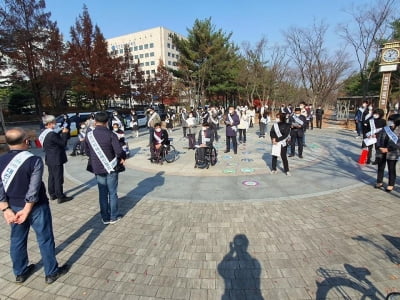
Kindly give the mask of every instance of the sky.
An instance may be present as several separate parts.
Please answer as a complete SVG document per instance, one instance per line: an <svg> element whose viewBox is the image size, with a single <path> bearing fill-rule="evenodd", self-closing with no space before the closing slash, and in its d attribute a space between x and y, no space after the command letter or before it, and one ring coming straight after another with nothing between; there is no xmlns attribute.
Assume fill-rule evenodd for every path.
<svg viewBox="0 0 400 300"><path fill-rule="evenodd" d="M143 0L139 1L135 0L46 0L47 10L51 12L53 21L57 21L58 25L66 40L69 40L69 28L74 25L77 17L82 13L83 6L86 5L93 23L98 25L106 38L110 38L155 27L162 26L185 36L188 28L192 28L196 19L203 20L210 17L217 30L221 29L227 33L232 33L231 40L240 46L244 42L249 42L252 46L263 38L267 39L269 45L285 45L284 32L291 27L310 27L315 20L319 21L323 20L329 27L326 36L327 45L331 50L346 47L345 43L337 34L338 24L351 22L351 17L347 12L353 3L356 7L368 5L376 2L371 0L196 0Z"/></svg>

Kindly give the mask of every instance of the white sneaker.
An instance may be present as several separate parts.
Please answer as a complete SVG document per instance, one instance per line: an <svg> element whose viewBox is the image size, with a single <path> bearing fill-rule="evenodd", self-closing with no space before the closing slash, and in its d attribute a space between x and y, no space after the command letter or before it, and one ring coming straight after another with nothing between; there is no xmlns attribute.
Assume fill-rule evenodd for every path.
<svg viewBox="0 0 400 300"><path fill-rule="evenodd" d="M117 217L117 219L115 220L110 220L109 224L114 224L121 220L122 218L121 217Z"/></svg>
<svg viewBox="0 0 400 300"><path fill-rule="evenodd" d="M276 170L272 170L271 173L272 174L276 174L278 172Z"/></svg>
<svg viewBox="0 0 400 300"><path fill-rule="evenodd" d="M110 224L110 221L106 221L102 220L103 224L106 225Z"/></svg>
<svg viewBox="0 0 400 300"><path fill-rule="evenodd" d="M291 175L291 173L290 172L286 172L286 176L290 177Z"/></svg>

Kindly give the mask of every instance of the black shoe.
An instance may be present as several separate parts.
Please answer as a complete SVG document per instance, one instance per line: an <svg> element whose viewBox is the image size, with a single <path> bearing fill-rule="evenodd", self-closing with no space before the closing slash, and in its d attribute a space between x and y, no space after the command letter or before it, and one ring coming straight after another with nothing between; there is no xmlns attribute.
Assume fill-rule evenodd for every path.
<svg viewBox="0 0 400 300"><path fill-rule="evenodd" d="M76 156L76 153L70 153L70 156Z"/></svg>
<svg viewBox="0 0 400 300"><path fill-rule="evenodd" d="M64 265L60 267L59 267L57 272L56 273L52 275L46 276L45 281L48 284L52 284L54 282L63 275L64 275L69 271L69 267L68 265Z"/></svg>
<svg viewBox="0 0 400 300"><path fill-rule="evenodd" d="M59 198L58 197L57 203L59 204L70 201L74 198L70 196L69 197L64 195L63 197Z"/></svg>
<svg viewBox="0 0 400 300"><path fill-rule="evenodd" d="M224 153L229 153L231 151L229 150L225 150Z"/></svg>
<svg viewBox="0 0 400 300"><path fill-rule="evenodd" d="M292 155L288 155L288 157L294 157L294 155L290 154Z"/></svg>
<svg viewBox="0 0 400 300"><path fill-rule="evenodd" d="M304 157L301 155L299 155L299 158L302 159Z"/></svg>
<svg viewBox="0 0 400 300"><path fill-rule="evenodd" d="M30 264L26 269L24 273L21 275L16 276L15 282L18 283L22 283L26 281L32 274L35 268L35 266L34 264Z"/></svg>
<svg viewBox="0 0 400 300"><path fill-rule="evenodd" d="M53 195L51 195L50 198L52 200L56 200L57 198L57 196Z"/></svg>
<svg viewBox="0 0 400 300"><path fill-rule="evenodd" d="M373 165L377 165L378 163L379 162L375 161L371 164Z"/></svg>

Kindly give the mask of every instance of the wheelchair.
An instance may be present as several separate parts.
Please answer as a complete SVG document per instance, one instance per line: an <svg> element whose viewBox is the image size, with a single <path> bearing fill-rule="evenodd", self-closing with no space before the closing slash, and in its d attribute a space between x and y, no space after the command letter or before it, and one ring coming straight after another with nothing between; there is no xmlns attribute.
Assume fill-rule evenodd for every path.
<svg viewBox="0 0 400 300"><path fill-rule="evenodd" d="M169 138L168 144L163 144L161 148L157 152L155 149L151 150L155 152L153 152L154 158L150 159L153 164L154 162L163 164L161 163L164 161L168 162L166 163L171 163L175 161L177 159L178 153L174 146L172 144L173 139Z"/></svg>
<svg viewBox="0 0 400 300"><path fill-rule="evenodd" d="M195 164L194 168L204 168L208 169L210 165L213 166L217 163L217 151L215 147L211 145L212 146L204 147L196 147L195 154ZM204 159L203 161L200 157L199 151L204 151Z"/></svg>

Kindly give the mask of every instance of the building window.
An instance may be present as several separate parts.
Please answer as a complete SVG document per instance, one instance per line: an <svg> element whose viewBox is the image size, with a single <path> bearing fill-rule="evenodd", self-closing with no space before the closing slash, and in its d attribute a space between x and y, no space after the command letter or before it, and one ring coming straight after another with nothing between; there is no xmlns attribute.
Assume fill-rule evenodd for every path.
<svg viewBox="0 0 400 300"><path fill-rule="evenodd" d="M145 66L149 66L150 65L148 61L147 63L146 61Z"/></svg>
<svg viewBox="0 0 400 300"><path fill-rule="evenodd" d="M145 44L144 47L144 49L148 49L148 44Z"/></svg>
<svg viewBox="0 0 400 300"><path fill-rule="evenodd" d="M155 53L154 55L154 52L151 52L150 55L150 57L154 57Z"/></svg>
<svg viewBox="0 0 400 300"><path fill-rule="evenodd" d="M167 55L168 55L169 58L171 55L171 53L169 51Z"/></svg>
<svg viewBox="0 0 400 300"><path fill-rule="evenodd" d="M176 59L179 59L179 55L177 53L176 55Z"/></svg>
<svg viewBox="0 0 400 300"><path fill-rule="evenodd" d="M131 46L129 49L129 52L132 52L133 50L133 48Z"/></svg>
<svg viewBox="0 0 400 300"><path fill-rule="evenodd" d="M120 49L119 52L121 54L125 51L122 49Z"/></svg>
<svg viewBox="0 0 400 300"><path fill-rule="evenodd" d="M150 73L155 74L155 70L154 69L150 71L152 72Z"/></svg>
<svg viewBox="0 0 400 300"><path fill-rule="evenodd" d="M151 61L151 65L155 65L155 61Z"/></svg>
<svg viewBox="0 0 400 300"><path fill-rule="evenodd" d="M140 63L140 67L143 67L144 65L144 63Z"/></svg>
<svg viewBox="0 0 400 300"><path fill-rule="evenodd" d="M149 57L149 53L145 53L145 57L148 58Z"/></svg>
<svg viewBox="0 0 400 300"><path fill-rule="evenodd" d="M145 56L142 54L140 54L140 58L143 58Z"/></svg>
<svg viewBox="0 0 400 300"><path fill-rule="evenodd" d="M171 48L171 44L169 43L167 43L167 47L170 48Z"/></svg>
<svg viewBox="0 0 400 300"><path fill-rule="evenodd" d="M175 45L173 43L172 45L172 49L175 49Z"/></svg>
<svg viewBox="0 0 400 300"><path fill-rule="evenodd" d="M143 45L140 45L139 48L139 50L143 50Z"/></svg>
<svg viewBox="0 0 400 300"><path fill-rule="evenodd" d="M171 61L168 61L168 65L171 65Z"/></svg>
<svg viewBox="0 0 400 300"><path fill-rule="evenodd" d="M175 62L173 62L173 66L177 66L177 63Z"/></svg>
<svg viewBox="0 0 400 300"><path fill-rule="evenodd" d="M138 47L136 45L134 48L134 51L138 51Z"/></svg>
<svg viewBox="0 0 400 300"><path fill-rule="evenodd" d="M136 55L134 57L136 60L140 58L138 57L140 56Z"/></svg>
<svg viewBox="0 0 400 300"><path fill-rule="evenodd" d="M147 69L146 74L148 74L149 76L150 72L149 69L148 71Z"/></svg>
<svg viewBox="0 0 400 300"><path fill-rule="evenodd" d="M150 43L149 46L150 48L154 48L154 43Z"/></svg>
<svg viewBox="0 0 400 300"><path fill-rule="evenodd" d="M176 57L174 56L176 55L172 53L172 58Z"/></svg>

